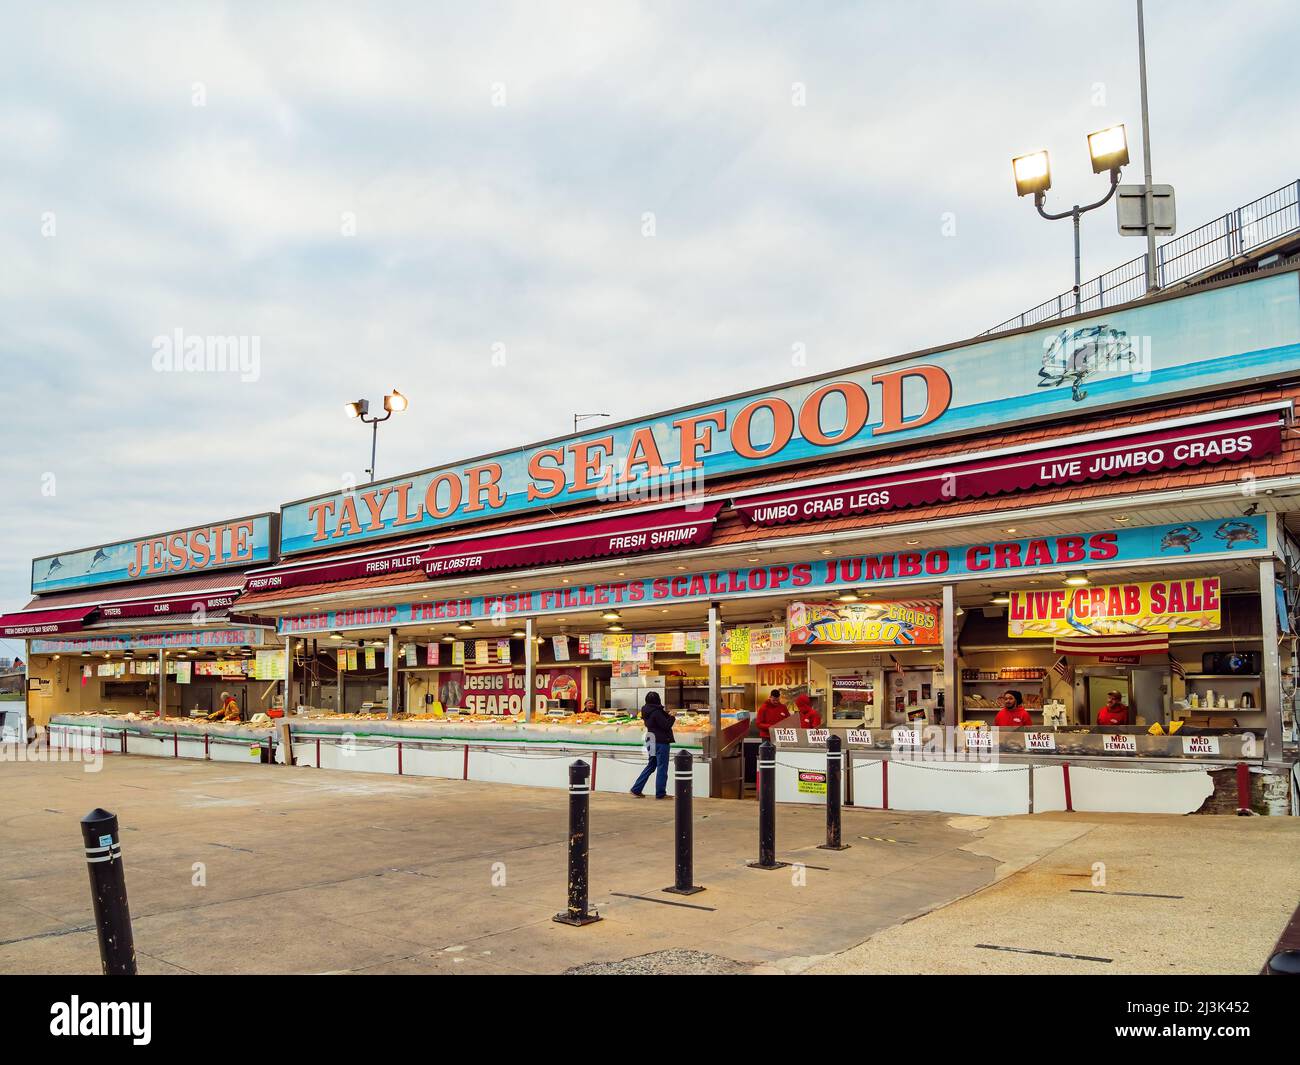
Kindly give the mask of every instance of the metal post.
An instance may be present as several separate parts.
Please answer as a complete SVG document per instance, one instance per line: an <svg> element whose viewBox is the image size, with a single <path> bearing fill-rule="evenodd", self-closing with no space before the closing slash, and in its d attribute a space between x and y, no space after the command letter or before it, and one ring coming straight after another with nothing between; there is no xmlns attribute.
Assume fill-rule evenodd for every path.
<svg viewBox="0 0 1300 1065"><path fill-rule="evenodd" d="M82 818L81 825L102 965L103 975L137 975L137 968L117 819L115 815L98 808Z"/></svg>
<svg viewBox="0 0 1300 1065"><path fill-rule="evenodd" d="M721 630L719 603L713 601L710 605L708 617L708 644L709 650L707 672L708 677L710 734L713 741L712 760L710 766L710 781L709 796L716 798L721 797L721 768L719 756L721 748L721 701L720 652Z"/></svg>
<svg viewBox="0 0 1300 1065"><path fill-rule="evenodd" d="M342 662L342 657L345 653L340 645L336 652L336 683L337 691L336 695L337 701L337 712L342 714L345 710L344 699L344 670Z"/></svg>
<svg viewBox="0 0 1300 1065"><path fill-rule="evenodd" d="M1143 0L1136 0L1137 8L1139 64L1142 132L1144 164L1144 191L1147 251L1146 258L1146 282L1148 293L1158 288L1155 272L1155 245L1150 138L1144 24Z"/></svg>
<svg viewBox="0 0 1300 1065"><path fill-rule="evenodd" d="M674 764L675 817L675 884L663 891L684 895L690 895L705 890L702 886L693 885L693 832L692 809L693 757L689 751L681 750L675 755Z"/></svg>
<svg viewBox="0 0 1300 1065"><path fill-rule="evenodd" d="M525 619L524 658L524 686L523 721L530 722L533 718L535 677L536 647L534 632L534 619L530 617Z"/></svg>
<svg viewBox="0 0 1300 1065"><path fill-rule="evenodd" d="M286 637L285 644L285 670L284 693L284 704L283 708L286 719L289 715L293 694L293 664L292 637Z"/></svg>
<svg viewBox="0 0 1300 1065"><path fill-rule="evenodd" d="M961 720L958 692L958 672L957 663L955 586L945 585L942 591L942 635L943 639L942 658L943 677L944 721L945 726L958 726Z"/></svg>
<svg viewBox="0 0 1300 1065"><path fill-rule="evenodd" d="M1261 666L1264 697L1264 709L1266 713L1265 761L1280 762L1283 758L1283 730L1282 726L1283 706L1280 659L1278 651L1278 623L1274 563L1272 557L1259 560L1259 581L1261 616L1262 661Z"/></svg>
<svg viewBox="0 0 1300 1065"><path fill-rule="evenodd" d="M758 760L759 806L759 861L748 863L750 867L770 870L783 867L788 863L776 861L775 756L775 747L768 739L760 745Z"/></svg>
<svg viewBox="0 0 1300 1065"><path fill-rule="evenodd" d="M159 719L165 719L166 715L166 665L165 650L159 649Z"/></svg>
<svg viewBox="0 0 1300 1065"><path fill-rule="evenodd" d="M1077 205L1072 209L1074 237L1074 311L1077 316L1081 311L1081 262L1080 239L1080 226L1081 210Z"/></svg>
<svg viewBox="0 0 1300 1065"><path fill-rule="evenodd" d="M389 632L387 649L388 701L387 718L392 719L396 711L398 696L397 688L398 684L396 637L397 630L393 627Z"/></svg>
<svg viewBox="0 0 1300 1065"><path fill-rule="evenodd" d="M369 470L370 476L370 483L375 483L376 475L377 428L380 421L385 420L377 418L372 421L372 450L371 465Z"/></svg>
<svg viewBox="0 0 1300 1065"><path fill-rule="evenodd" d="M588 903L589 833L588 820L590 792L588 777L590 768L582 759L571 762L569 769L568 909L554 916L554 921L575 926L590 924L601 919L597 913L590 912Z"/></svg>
<svg viewBox="0 0 1300 1065"><path fill-rule="evenodd" d="M827 741L827 789L826 808L827 836L826 843L819 846L819 849L841 850L849 848L842 843L841 813L842 783L842 738L836 734L831 734Z"/></svg>

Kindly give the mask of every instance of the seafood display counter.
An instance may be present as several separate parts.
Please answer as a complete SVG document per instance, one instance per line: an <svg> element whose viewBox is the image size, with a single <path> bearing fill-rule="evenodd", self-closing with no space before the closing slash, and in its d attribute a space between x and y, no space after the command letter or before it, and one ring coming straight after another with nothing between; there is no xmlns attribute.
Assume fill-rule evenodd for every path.
<svg viewBox="0 0 1300 1065"><path fill-rule="evenodd" d="M288 718L294 765L377 773L439 777L558 788L568 787L567 766L576 758L583 758L592 766L591 785L596 791L627 791L647 762L643 727L636 716L567 715L525 722L521 716L481 715L410 716L391 719L381 715L300 714ZM698 794L708 794L711 740L707 715L678 713L673 750L691 751L694 764L694 788ZM289 755L283 746L276 749L275 760L284 765Z"/></svg>
<svg viewBox="0 0 1300 1065"><path fill-rule="evenodd" d="M646 764L645 731L637 717L572 714L527 722L520 717L456 714L388 718L385 714L333 714L310 712L264 723L220 723L197 719L90 713L56 715L47 726L50 747L118 754L277 764L376 773L438 777L560 788L567 787L567 765L579 757L592 765L592 787L600 791L627 791ZM711 740L707 715L681 712L676 719L674 752L687 749L693 756L696 793L708 795Z"/></svg>
<svg viewBox="0 0 1300 1065"><path fill-rule="evenodd" d="M842 801L848 805L880 809L926 810L994 816L1069 810L1086 811L1192 813L1215 792L1215 775L1263 762L1263 735L1253 730L1187 729L1176 735L1154 736L1139 728L1090 728L974 729L927 726L923 728L836 729L845 750ZM826 742L832 730L774 727L771 734L777 750L777 802L825 803L826 791Z"/></svg>
<svg viewBox="0 0 1300 1065"><path fill-rule="evenodd" d="M132 754L158 757L199 759L248 763L269 762L276 739L272 723L225 723L187 718L85 712L55 715L46 727L50 748L110 754Z"/></svg>

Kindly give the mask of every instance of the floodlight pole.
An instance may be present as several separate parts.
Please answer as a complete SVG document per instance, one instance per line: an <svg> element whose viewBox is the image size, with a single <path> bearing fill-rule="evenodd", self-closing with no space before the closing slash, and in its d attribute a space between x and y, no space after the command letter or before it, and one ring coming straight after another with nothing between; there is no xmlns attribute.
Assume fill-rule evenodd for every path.
<svg viewBox="0 0 1300 1065"><path fill-rule="evenodd" d="M1042 191L1035 193L1035 206L1040 216L1047 220L1059 220L1069 217L1073 219L1074 242L1074 314L1081 314L1081 262L1080 239L1080 219L1083 214L1103 206L1115 195L1119 179L1119 168L1110 171L1111 185L1106 195L1093 203L1082 206L1076 204L1070 210L1058 213L1050 213L1044 210L1045 195Z"/></svg>
<svg viewBox="0 0 1300 1065"><path fill-rule="evenodd" d="M1155 254L1155 233L1149 125L1143 0L1136 0L1137 10L1139 63L1144 175L1144 191L1147 251L1146 260L1146 286L1148 294L1157 290Z"/></svg>

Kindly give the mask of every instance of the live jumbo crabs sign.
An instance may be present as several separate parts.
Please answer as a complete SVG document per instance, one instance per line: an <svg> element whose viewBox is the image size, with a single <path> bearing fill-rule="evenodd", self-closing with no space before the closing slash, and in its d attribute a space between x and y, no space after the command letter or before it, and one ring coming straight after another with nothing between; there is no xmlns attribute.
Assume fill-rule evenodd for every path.
<svg viewBox="0 0 1300 1065"><path fill-rule="evenodd" d="M1286 273L1140 305L1057 326L887 360L427 470L382 482L286 504L281 510L280 545L282 554L346 545L595 499L657 499L700 491L708 478L759 470L1103 409L1132 402L1201 392L1248 379L1262 380L1292 372L1300 354L1300 294L1295 273Z"/></svg>

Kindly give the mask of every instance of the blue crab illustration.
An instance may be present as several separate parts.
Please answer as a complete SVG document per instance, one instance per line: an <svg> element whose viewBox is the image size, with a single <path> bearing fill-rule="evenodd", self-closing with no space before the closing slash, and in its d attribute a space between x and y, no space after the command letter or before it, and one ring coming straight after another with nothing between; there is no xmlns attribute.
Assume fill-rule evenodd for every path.
<svg viewBox="0 0 1300 1065"><path fill-rule="evenodd" d="M1084 381L1098 371L1133 364L1136 357L1126 333L1103 324L1062 331L1054 337L1045 350L1039 372L1039 388L1057 387L1070 383L1073 401L1080 402L1089 394L1082 387Z"/></svg>
<svg viewBox="0 0 1300 1065"><path fill-rule="evenodd" d="M1259 540L1257 528L1246 522L1237 520L1231 520L1223 523L1214 533L1215 538L1223 541L1229 549L1240 543L1259 545Z"/></svg>
<svg viewBox="0 0 1300 1065"><path fill-rule="evenodd" d="M1160 547L1162 551L1179 548L1185 553L1190 553L1191 545L1202 538L1201 532L1192 525L1182 525L1169 530L1162 539Z"/></svg>

